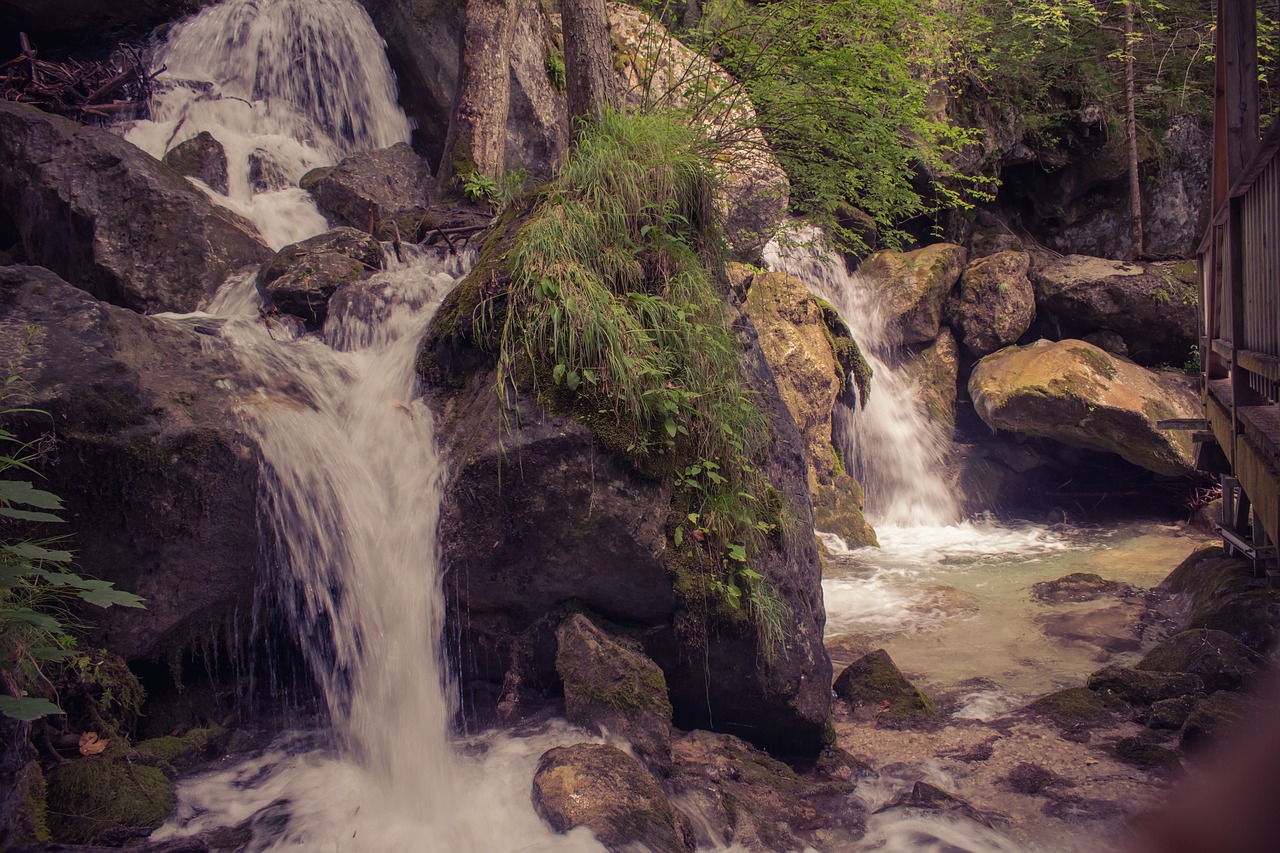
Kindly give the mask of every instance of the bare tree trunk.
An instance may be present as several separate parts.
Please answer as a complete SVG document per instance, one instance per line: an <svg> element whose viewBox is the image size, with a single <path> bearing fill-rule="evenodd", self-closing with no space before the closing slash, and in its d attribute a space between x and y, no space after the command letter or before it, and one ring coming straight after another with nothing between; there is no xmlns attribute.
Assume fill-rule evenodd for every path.
<svg viewBox="0 0 1280 853"><path fill-rule="evenodd" d="M1135 259L1143 255L1143 225L1136 112L1136 62L1133 53L1136 38L1135 27L1134 0L1126 0L1123 50L1125 65L1125 98L1126 104L1125 127L1128 162L1131 224L1131 247L1125 256L1129 259Z"/></svg>
<svg viewBox="0 0 1280 853"><path fill-rule="evenodd" d="M503 171L510 84L510 57L517 13L521 0L467 0L459 77L453 112L438 173L439 184L444 189L452 179L476 174L496 181Z"/></svg>
<svg viewBox="0 0 1280 853"><path fill-rule="evenodd" d="M576 124L578 120L597 121L608 108L616 108L618 102L616 79L612 60L608 18L605 0L562 0L561 5L566 73L566 87L572 136L576 138Z"/></svg>

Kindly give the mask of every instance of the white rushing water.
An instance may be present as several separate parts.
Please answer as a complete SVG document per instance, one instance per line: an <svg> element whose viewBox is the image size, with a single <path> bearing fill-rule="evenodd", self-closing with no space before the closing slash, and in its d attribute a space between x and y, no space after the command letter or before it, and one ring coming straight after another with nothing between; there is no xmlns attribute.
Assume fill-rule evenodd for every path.
<svg viewBox="0 0 1280 853"><path fill-rule="evenodd" d="M180 143L206 130L224 146L228 163L228 191L225 196L205 187L214 200L251 220L269 244L278 248L324 230L324 220L297 181L309 169L332 164L347 154L387 147L409 139L410 125L396 101L395 82L384 53L384 45L363 8L354 0L228 0L175 27L152 61L168 69L155 80L150 120L133 123L125 137L158 158Z"/></svg>
<svg viewBox="0 0 1280 853"><path fill-rule="evenodd" d="M945 526L961 520L952 487L943 477L947 441L938 426L930 421L918 391L907 373L895 364L895 345L874 293L857 274L849 274L841 258L825 249L819 230L801 226L770 243L763 252L769 269L789 273L802 281L815 294L833 305L843 318L873 371L872 388L867 404L856 409L839 437L850 473L862 483L866 493L869 520L880 530L882 526Z"/></svg>

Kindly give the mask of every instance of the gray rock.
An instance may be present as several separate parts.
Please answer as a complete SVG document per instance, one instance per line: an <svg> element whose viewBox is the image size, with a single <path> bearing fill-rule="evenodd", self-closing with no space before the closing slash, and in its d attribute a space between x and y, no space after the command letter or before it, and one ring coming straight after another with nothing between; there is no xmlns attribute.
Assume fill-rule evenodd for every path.
<svg viewBox="0 0 1280 853"><path fill-rule="evenodd" d="M167 166L180 174L200 180L211 188L224 195L228 193L228 177L226 152L221 143L207 131L202 131L196 136L179 143L165 153L162 162Z"/></svg>
<svg viewBox="0 0 1280 853"><path fill-rule="evenodd" d="M900 367L916 387L930 421L939 426L939 434L949 441L955 437L955 407L959 369L959 350L956 339L948 327L940 328L936 339L921 349L904 357Z"/></svg>
<svg viewBox="0 0 1280 853"><path fill-rule="evenodd" d="M606 731L626 739L643 762L652 770L665 773L671 766L671 706L663 673L643 652L638 644L608 635L584 615L576 614L566 618L556 631L558 646L556 666L564 686L566 715L570 721L596 731Z"/></svg>
<svg viewBox="0 0 1280 853"><path fill-rule="evenodd" d="M1180 734L1180 744L1185 749L1197 749L1207 744L1211 745L1227 734L1245 717L1249 704L1247 697L1237 693L1226 691L1219 691L1198 700L1183 725Z"/></svg>
<svg viewBox="0 0 1280 853"><path fill-rule="evenodd" d="M1008 347L977 362L968 384L975 412L992 429L1050 438L1069 446L1118 454L1127 461L1161 475L1178 476L1192 471L1190 435L1157 429L1159 419L1199 417L1200 405L1189 378L1179 372L1153 372L1081 341L1065 340L1058 343L1042 340L1025 347Z"/></svg>
<svg viewBox="0 0 1280 853"><path fill-rule="evenodd" d="M1054 338L1076 338L1105 329L1122 336L1132 360L1146 366L1167 364L1180 368L1187 360L1191 346L1197 342L1197 290L1195 264L1190 262L1141 264L1113 261L1081 255L1072 255L1037 264L1031 275L1036 294L1036 309L1043 321L1053 323Z"/></svg>
<svg viewBox="0 0 1280 853"><path fill-rule="evenodd" d="M532 798L536 811L555 831L563 833L580 826L586 826L608 850L618 853L635 849L634 845L657 851L693 851L693 844L679 829L676 811L653 777L634 759L613 746L585 743L548 750L541 758L533 781Z"/></svg>
<svg viewBox="0 0 1280 853"><path fill-rule="evenodd" d="M1030 255L1019 251L1006 251L978 259L967 267L961 277L958 290L948 303L947 312L962 346L975 357L982 357L1017 341L1030 327L1035 315L1035 292L1027 275L1030 265Z"/></svg>
<svg viewBox="0 0 1280 853"><path fill-rule="evenodd" d="M1092 674L1087 681L1088 688L1105 696L1115 697L1134 705L1149 705L1161 701L1198 693L1204 689L1204 683L1198 675L1183 672L1169 673L1147 671L1112 665Z"/></svg>
<svg viewBox="0 0 1280 853"><path fill-rule="evenodd" d="M1160 700L1152 703L1145 717L1145 725L1149 728L1156 730L1180 730L1204 694L1190 694Z"/></svg>
<svg viewBox="0 0 1280 853"><path fill-rule="evenodd" d="M986 826L992 826L992 818L975 808L971 804L954 794L930 783L917 780L910 791L901 793L889 803L879 809L876 813L904 810L913 810L961 816Z"/></svg>
<svg viewBox="0 0 1280 853"><path fill-rule="evenodd" d="M390 148L350 155L335 166L315 169L302 176L300 186L311 193L317 204L334 225L348 226L383 238L382 230L397 231L406 239L414 240L421 229L432 190L432 179L426 165L407 143L400 143ZM384 237L391 240L394 235L389 233Z"/></svg>
<svg viewBox="0 0 1280 853"><path fill-rule="evenodd" d="M329 300L339 287L364 279L384 266L381 245L366 233L350 228L341 227L281 249L259 273L258 284L263 293L278 310L300 318L314 329L323 326Z"/></svg>
<svg viewBox="0 0 1280 853"><path fill-rule="evenodd" d="M1132 587L1125 583L1105 580L1101 576L1091 573L1073 573L1051 581L1037 582L1031 586L1031 596L1038 600L1051 603L1091 601L1104 597L1119 596L1131 591Z"/></svg>
<svg viewBox="0 0 1280 853"><path fill-rule="evenodd" d="M119 0L105 4L97 0L0 0L0 12L9 27L36 35L66 36L97 35L103 30L125 26L150 26L194 12L202 5L208 5L212 0Z"/></svg>
<svg viewBox="0 0 1280 853"><path fill-rule="evenodd" d="M1201 548L1188 557L1162 582L1161 587L1171 593L1186 606L1189 613L1184 627L1212 629L1225 632L1260 654L1267 654L1274 646L1280 627L1280 593L1264 586L1253 574L1250 564L1240 559L1224 557L1221 547L1215 545Z"/></svg>
<svg viewBox="0 0 1280 853"><path fill-rule="evenodd" d="M105 130L82 126L24 105L0 101L0 217L14 224L30 262L45 265L70 283L103 300L139 311L191 311L233 272L245 266L264 262L272 255L248 222L218 207L182 177L126 141Z"/></svg>
<svg viewBox="0 0 1280 853"><path fill-rule="evenodd" d="M94 612L88 643L108 645L125 659L160 658L197 638L216 636L239 615L252 614L255 591L263 585L257 521L258 469L255 449L237 429L236 398L227 388L238 379L238 369L217 339L185 325L164 322L99 302L41 267L0 267L0 361L15 365L34 395L28 406L49 413L24 412L11 417L7 426L28 441L54 431L57 454L40 469L49 478L43 487L65 499L67 525L74 529L77 562L86 575L107 580L146 599L147 610L116 607Z"/></svg>
<svg viewBox="0 0 1280 853"><path fill-rule="evenodd" d="M880 719L890 722L901 722L931 718L938 713L937 704L905 678L884 649L878 649L857 660L845 669L834 682L833 689L836 695L850 703L854 708L867 707Z"/></svg>
<svg viewBox="0 0 1280 853"><path fill-rule="evenodd" d="M859 268L860 274L876 294L883 310L886 323L898 343L907 344L929 343L937 337L941 324L943 304L965 267L967 253L962 247L944 242L906 253L883 251L872 255Z"/></svg>
<svg viewBox="0 0 1280 853"><path fill-rule="evenodd" d="M1143 186L1144 236L1144 251L1148 256L1160 258L1192 257L1208 223L1210 194L1209 190L1212 147L1211 133L1192 116L1182 116L1174 120L1165 132L1163 153Z"/></svg>

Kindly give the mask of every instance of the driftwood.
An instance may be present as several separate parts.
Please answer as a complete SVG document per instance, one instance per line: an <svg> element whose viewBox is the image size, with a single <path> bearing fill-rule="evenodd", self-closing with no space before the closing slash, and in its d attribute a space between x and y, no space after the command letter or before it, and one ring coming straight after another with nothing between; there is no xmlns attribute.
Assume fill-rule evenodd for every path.
<svg viewBox="0 0 1280 853"><path fill-rule="evenodd" d="M25 33L20 33L20 55L0 65L0 98L33 105L47 112L63 115L82 122L119 118L123 116L145 117L153 79L165 69L150 72L144 59L132 46L120 44L107 60L85 61L70 59L59 62L41 60Z"/></svg>

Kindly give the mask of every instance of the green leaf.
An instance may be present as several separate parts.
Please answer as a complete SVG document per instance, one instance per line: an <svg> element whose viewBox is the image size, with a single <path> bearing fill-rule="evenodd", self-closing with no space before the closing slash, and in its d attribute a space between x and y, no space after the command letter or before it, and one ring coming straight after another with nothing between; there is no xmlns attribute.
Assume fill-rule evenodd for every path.
<svg viewBox="0 0 1280 853"><path fill-rule="evenodd" d="M683 528L679 526L674 530L673 537L673 541L676 547L682 546L683 540Z"/></svg>
<svg viewBox="0 0 1280 853"><path fill-rule="evenodd" d="M693 523L697 524L700 518L699 514L695 512L692 512L687 515L688 520Z"/></svg>
<svg viewBox="0 0 1280 853"><path fill-rule="evenodd" d="M81 599L87 602L104 608L115 605L133 608L145 609L144 600L137 595L116 589L109 584L107 587L84 590L77 594Z"/></svg>
<svg viewBox="0 0 1280 853"><path fill-rule="evenodd" d="M552 375L553 381L557 386L561 383L566 371L566 366L562 363L558 363L553 369L553 373Z"/></svg>
<svg viewBox="0 0 1280 853"><path fill-rule="evenodd" d="M677 426L674 420L670 418L667 418L664 425L666 431L671 438L674 438L677 434Z"/></svg>
<svg viewBox="0 0 1280 853"><path fill-rule="evenodd" d="M747 558L746 553L745 546L740 544L730 544L727 549L729 557L736 561L745 563Z"/></svg>
<svg viewBox="0 0 1280 853"><path fill-rule="evenodd" d="M575 371L568 371L566 378L566 384L570 391L575 390L580 386L580 375Z"/></svg>
<svg viewBox="0 0 1280 853"><path fill-rule="evenodd" d="M55 551L44 548L36 544L28 542L23 542L13 545L4 545L2 550L27 560L44 560L54 562L71 562L72 554L66 551Z"/></svg>
<svg viewBox="0 0 1280 853"><path fill-rule="evenodd" d="M30 625L40 629L52 632L57 632L61 630L61 623L56 618L25 607L13 608L0 609L0 622L6 622Z"/></svg>
<svg viewBox="0 0 1280 853"><path fill-rule="evenodd" d="M14 509L10 507L0 507L0 516L4 516L28 521L47 522L61 522L64 520L57 516L43 512Z"/></svg>
<svg viewBox="0 0 1280 853"><path fill-rule="evenodd" d="M19 503L44 509L63 509L62 503L59 497L51 493L34 488L30 482L20 481L0 480L0 501L11 503Z"/></svg>
<svg viewBox="0 0 1280 853"><path fill-rule="evenodd" d="M0 696L0 714L21 721L31 721L45 716L64 713L59 707L46 699L25 697Z"/></svg>

